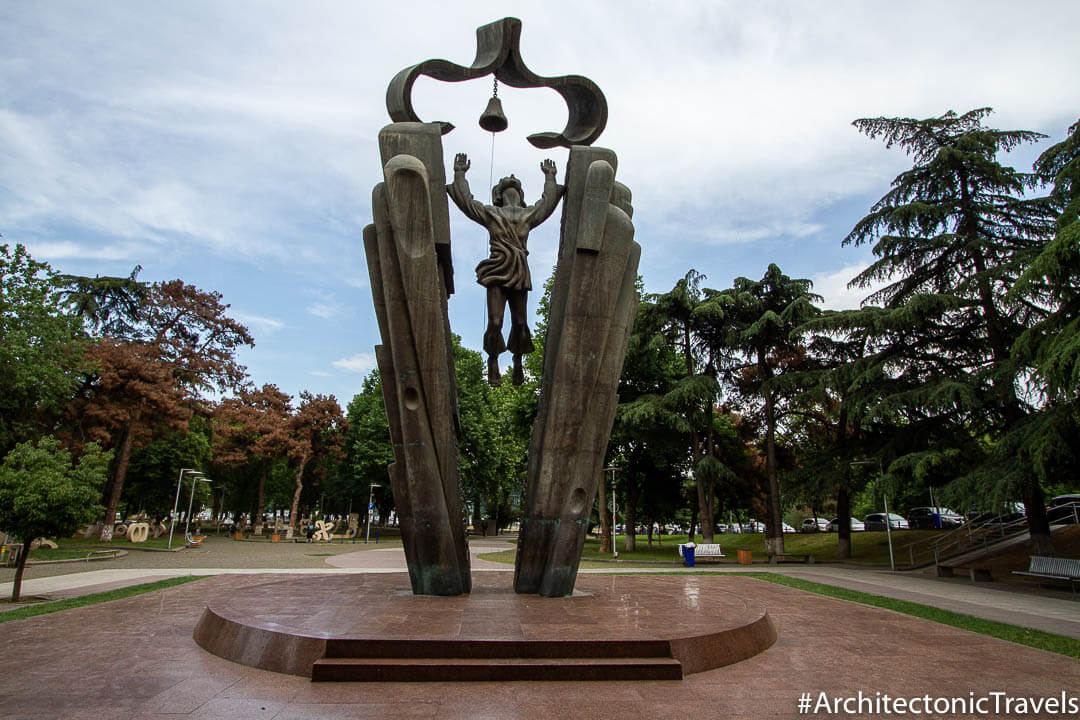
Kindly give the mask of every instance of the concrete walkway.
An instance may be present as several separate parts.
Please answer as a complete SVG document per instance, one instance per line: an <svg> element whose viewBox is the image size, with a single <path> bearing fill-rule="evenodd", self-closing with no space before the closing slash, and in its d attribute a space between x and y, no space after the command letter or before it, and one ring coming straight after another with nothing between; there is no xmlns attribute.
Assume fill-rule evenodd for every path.
<svg viewBox="0 0 1080 720"><path fill-rule="evenodd" d="M1080 639L1080 595L1073 595L1068 590L1038 589L1035 585L991 582L975 584L963 578L938 578L923 572L893 572L876 568L823 564L808 566L775 566L756 564L752 566L712 565L691 569L679 567L634 568L620 567L581 569L582 574L673 572L774 572L815 582L913 602L996 621ZM57 599L93 593L170 577L189 575L258 574L328 574L401 572L406 570L404 554L399 544L338 553L322 559L322 567L295 567L293 562L283 561L284 567L167 567L181 560L173 555L152 554L162 567L93 570L24 580L22 594ZM480 555L514 548L513 543L497 538L471 538L470 547L473 572L508 571L512 566L483 559ZM265 543L251 543L234 551L246 554L271 551ZM0 585L0 596L11 594L11 582ZM189 561L197 561L199 556L191 555ZM339 551L346 549L339 546L330 546ZM320 546L305 546L309 551Z"/></svg>

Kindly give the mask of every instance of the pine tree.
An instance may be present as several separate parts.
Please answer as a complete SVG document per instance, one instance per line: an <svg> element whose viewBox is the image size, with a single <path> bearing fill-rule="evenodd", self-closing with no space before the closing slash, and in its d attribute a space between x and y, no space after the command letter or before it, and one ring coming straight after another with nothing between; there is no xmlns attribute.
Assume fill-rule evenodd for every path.
<svg viewBox="0 0 1080 720"><path fill-rule="evenodd" d="M844 239L844 245L871 245L877 260L852 283L864 287L881 280L889 284L868 299L883 306L848 314L839 322L864 327L875 342L874 355L865 362L865 369L889 384L869 413L902 418L902 430L892 439L890 474L938 483L955 478L954 488L966 488L969 496L1008 498L1019 494L1026 504L1035 552L1051 551L1042 487L1031 465L1015 461L1006 468L995 465L993 449L1022 427L1036 408L1022 389L1024 369L1013 359L1012 346L1025 330L1046 318L1047 306L1027 298L1011 300L1007 292L1041 249L1054 218L1050 205L1023 197L1038 185L1038 178L998 163L998 153L1045 137L1032 131L1005 131L983 127L982 121L992 110L983 107L959 116L953 112L923 120L884 117L855 120L854 125L868 136L902 148L915 159L915 166L895 178L890 189Z"/></svg>

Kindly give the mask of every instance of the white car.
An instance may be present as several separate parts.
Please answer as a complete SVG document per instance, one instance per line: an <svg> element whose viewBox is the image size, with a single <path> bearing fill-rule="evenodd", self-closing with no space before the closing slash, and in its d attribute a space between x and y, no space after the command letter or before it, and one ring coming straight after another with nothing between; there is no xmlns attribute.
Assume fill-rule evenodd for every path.
<svg viewBox="0 0 1080 720"><path fill-rule="evenodd" d="M817 518L811 517L804 520L801 526L801 532L806 533L827 532L829 523L825 518Z"/></svg>
<svg viewBox="0 0 1080 720"><path fill-rule="evenodd" d="M850 531L855 532L863 531L866 529L864 523L856 518L852 517L850 520ZM827 532L839 532L840 518L834 518L827 524Z"/></svg>

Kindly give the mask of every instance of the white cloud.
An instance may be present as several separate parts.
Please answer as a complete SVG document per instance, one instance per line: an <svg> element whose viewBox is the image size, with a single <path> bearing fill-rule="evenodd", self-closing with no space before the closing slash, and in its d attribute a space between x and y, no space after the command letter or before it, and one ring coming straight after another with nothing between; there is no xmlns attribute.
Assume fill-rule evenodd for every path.
<svg viewBox="0 0 1080 720"><path fill-rule="evenodd" d="M814 274L812 278L814 286L812 291L824 297L822 308L832 310L857 309L867 297L883 287L883 284L877 283L866 288L848 287L851 280L866 269L868 265L849 265L834 271L830 271Z"/></svg>
<svg viewBox="0 0 1080 720"><path fill-rule="evenodd" d="M276 333L286 327L285 323L277 319L240 312L234 312L235 319L253 331L256 336Z"/></svg>
<svg viewBox="0 0 1080 720"><path fill-rule="evenodd" d="M343 306L339 303L333 302L315 302L307 307L306 310L309 314L322 318L328 319L337 315L343 310Z"/></svg>
<svg viewBox="0 0 1080 720"><path fill-rule="evenodd" d="M375 357L373 353L369 353L361 352L348 357L337 360L331 363L334 367L355 373L367 373L374 369L377 365Z"/></svg>

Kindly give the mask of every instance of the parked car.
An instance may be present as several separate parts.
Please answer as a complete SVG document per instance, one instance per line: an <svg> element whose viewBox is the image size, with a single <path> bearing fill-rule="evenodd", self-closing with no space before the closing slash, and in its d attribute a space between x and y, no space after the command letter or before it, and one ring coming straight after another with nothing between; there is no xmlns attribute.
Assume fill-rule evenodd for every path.
<svg viewBox="0 0 1080 720"><path fill-rule="evenodd" d="M942 507L915 507L909 513L907 519L910 527L914 529L953 529L964 525L964 518L948 508Z"/></svg>
<svg viewBox="0 0 1080 720"><path fill-rule="evenodd" d="M723 523L717 523L715 527L717 533L724 534L730 532L730 528L727 524Z"/></svg>
<svg viewBox="0 0 1080 720"><path fill-rule="evenodd" d="M795 533L795 528L786 523L782 523L782 532L787 533Z"/></svg>
<svg viewBox="0 0 1080 720"><path fill-rule="evenodd" d="M1053 497L1049 503L1047 509L1047 515L1049 522L1057 524L1072 524L1077 523L1080 512L1080 494L1067 494Z"/></svg>
<svg viewBox="0 0 1080 720"><path fill-rule="evenodd" d="M802 523L800 530L804 533L809 533L826 532L828 528L828 521L823 518L817 518L811 517L805 519Z"/></svg>
<svg viewBox="0 0 1080 720"><path fill-rule="evenodd" d="M745 533L765 533L765 524L755 520L752 520L742 526L742 531Z"/></svg>
<svg viewBox="0 0 1080 720"><path fill-rule="evenodd" d="M886 530L886 517L885 513L873 513L866 516L864 520L865 531L881 531ZM889 526L893 529L911 529L907 520L901 516L894 513L888 513L888 519Z"/></svg>
<svg viewBox="0 0 1080 720"><path fill-rule="evenodd" d="M856 518L852 517L850 519L850 528L852 532L858 532L866 530L864 523ZM841 518L833 518L827 525L826 530L829 532L839 532Z"/></svg>

